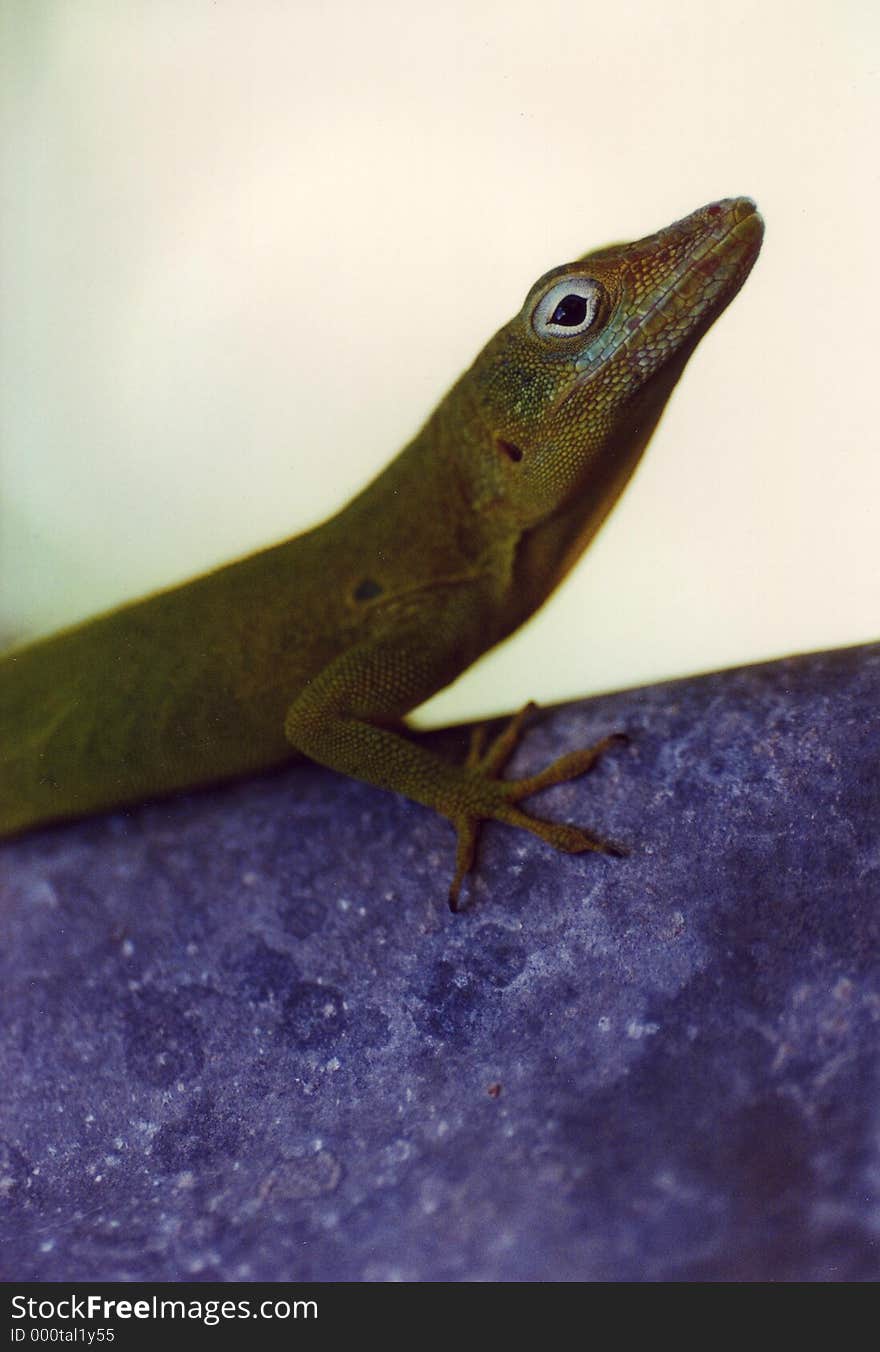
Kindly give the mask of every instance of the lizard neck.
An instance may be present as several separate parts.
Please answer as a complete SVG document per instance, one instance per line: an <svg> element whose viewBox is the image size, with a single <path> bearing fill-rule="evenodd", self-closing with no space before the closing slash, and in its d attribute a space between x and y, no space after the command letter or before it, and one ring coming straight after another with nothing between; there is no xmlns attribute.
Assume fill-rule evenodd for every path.
<svg viewBox="0 0 880 1352"><path fill-rule="evenodd" d="M592 480L583 494L537 525L522 532L517 539L511 575L510 598L507 615L511 632L534 612L563 580L598 532L637 468L645 447L653 433L674 386L678 380L694 346L690 344L640 390L632 400L608 444L606 453L596 464Z"/></svg>

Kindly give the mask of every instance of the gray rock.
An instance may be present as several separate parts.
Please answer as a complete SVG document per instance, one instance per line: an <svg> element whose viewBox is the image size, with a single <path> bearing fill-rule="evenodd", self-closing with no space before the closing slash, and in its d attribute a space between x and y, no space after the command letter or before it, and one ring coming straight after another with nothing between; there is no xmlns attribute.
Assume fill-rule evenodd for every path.
<svg viewBox="0 0 880 1352"><path fill-rule="evenodd" d="M628 858L558 856L532 837L490 825L465 914L451 916L444 902L454 852L450 826L426 809L310 766L24 837L0 850L2 1037L0 1041L0 1271L7 1280L866 1280L880 1277L880 961L880 645L795 659L591 700L539 714L507 773L523 773L615 729L631 736L584 779L546 792L540 808L629 844Z"/></svg>

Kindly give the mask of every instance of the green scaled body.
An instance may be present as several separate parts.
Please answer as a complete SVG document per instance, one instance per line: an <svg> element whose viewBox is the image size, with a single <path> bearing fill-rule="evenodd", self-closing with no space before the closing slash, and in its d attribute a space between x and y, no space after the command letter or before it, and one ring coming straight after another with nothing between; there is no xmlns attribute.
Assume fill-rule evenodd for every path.
<svg viewBox="0 0 880 1352"><path fill-rule="evenodd" d="M524 827L562 850L605 849L608 843L586 830L529 816L519 802L545 786L584 772L604 747L576 750L529 780L504 780L500 773L522 730L522 716L488 749L477 736L464 765L450 764L407 738L402 719L522 623L546 598L586 547L624 487L691 352L743 283L759 251L764 226L751 201L740 197L712 204L642 241L599 250L545 274L532 288L518 314L494 336L412 441L374 482L336 516L312 531L6 655L0 661L0 834L11 835L53 820L78 816L277 765L300 755L416 800L449 817L459 834L452 902L472 861L480 822L489 818Z"/></svg>

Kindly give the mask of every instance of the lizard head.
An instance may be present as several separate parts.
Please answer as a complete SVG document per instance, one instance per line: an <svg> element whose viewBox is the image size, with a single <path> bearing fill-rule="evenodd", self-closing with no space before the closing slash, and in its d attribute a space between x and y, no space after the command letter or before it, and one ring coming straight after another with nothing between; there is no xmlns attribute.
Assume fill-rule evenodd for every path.
<svg viewBox="0 0 880 1352"><path fill-rule="evenodd" d="M484 436L476 506L506 510L522 528L533 526L568 506L574 498L590 502L597 527L629 477L685 364L698 341L742 286L760 250L764 226L752 200L743 197L711 203L655 234L635 242L602 248L546 273L532 287L520 312L495 335L471 368L469 386Z"/></svg>

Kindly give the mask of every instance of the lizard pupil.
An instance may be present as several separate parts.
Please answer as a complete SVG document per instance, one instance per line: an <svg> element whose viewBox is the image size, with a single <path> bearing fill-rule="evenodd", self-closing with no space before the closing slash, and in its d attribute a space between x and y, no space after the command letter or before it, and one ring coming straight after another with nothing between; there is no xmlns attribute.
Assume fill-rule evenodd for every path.
<svg viewBox="0 0 880 1352"><path fill-rule="evenodd" d="M558 325L575 327L583 323L587 314L587 298L576 294L569 294L562 299L554 310L549 322Z"/></svg>

